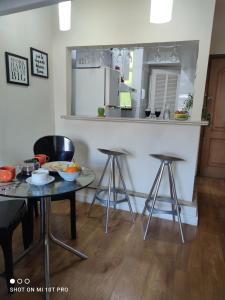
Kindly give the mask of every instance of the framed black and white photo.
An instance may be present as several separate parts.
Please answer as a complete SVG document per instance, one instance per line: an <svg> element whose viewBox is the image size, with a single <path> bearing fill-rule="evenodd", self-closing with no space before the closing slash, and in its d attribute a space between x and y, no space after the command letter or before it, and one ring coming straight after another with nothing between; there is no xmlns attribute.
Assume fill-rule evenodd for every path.
<svg viewBox="0 0 225 300"><path fill-rule="evenodd" d="M28 63L28 59L24 57L14 54L7 52L5 52L6 72L7 82L9 83L29 86L29 80Z"/></svg>
<svg viewBox="0 0 225 300"><path fill-rule="evenodd" d="M44 78L48 78L48 54L42 51L32 48L30 48L31 62L31 74L34 76L42 77Z"/></svg>

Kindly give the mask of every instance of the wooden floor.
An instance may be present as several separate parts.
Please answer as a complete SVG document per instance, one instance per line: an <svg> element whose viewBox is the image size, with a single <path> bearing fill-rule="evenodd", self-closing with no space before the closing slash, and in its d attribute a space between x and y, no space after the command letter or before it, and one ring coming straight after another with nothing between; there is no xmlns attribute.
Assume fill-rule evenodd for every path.
<svg viewBox="0 0 225 300"><path fill-rule="evenodd" d="M67 239L69 244L85 252L89 257L87 261L82 261L55 245L51 245L51 286L58 287L68 287L69 293L52 293L51 299L101 300L174 300L219 300L225 299L225 181L198 178L196 188L198 192L199 204L199 228L184 225L185 236L187 241L185 245L181 244L177 225L172 222L153 218L151 240L143 241L142 225L140 216L137 217L135 225L131 226L129 214L125 212L117 212L111 215L110 232L107 236L103 233L102 210L98 205L94 209L92 218L87 218L88 205L78 204L78 241L70 241L69 227L68 202L62 201L53 204L52 226L56 236L62 239ZM35 250L15 267L15 278L30 278L31 282L29 286L39 287L43 285L43 253L39 250ZM44 299L42 293L16 293L12 296L7 296L4 279L0 278L0 300ZM22 249L20 231L19 227L14 236L14 253L18 254ZM0 255L0 266L2 270L2 255Z"/></svg>

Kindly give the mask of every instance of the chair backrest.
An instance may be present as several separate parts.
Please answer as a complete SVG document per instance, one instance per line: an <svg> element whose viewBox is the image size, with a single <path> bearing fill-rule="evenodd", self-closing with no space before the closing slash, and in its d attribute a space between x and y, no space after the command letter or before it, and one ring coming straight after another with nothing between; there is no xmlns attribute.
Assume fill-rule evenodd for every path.
<svg viewBox="0 0 225 300"><path fill-rule="evenodd" d="M38 154L45 154L49 156L49 161L71 161L74 155L75 149L75 148L72 141L68 138L64 136L52 135L48 136L46 136L42 137L35 142L33 149L35 155Z"/></svg>

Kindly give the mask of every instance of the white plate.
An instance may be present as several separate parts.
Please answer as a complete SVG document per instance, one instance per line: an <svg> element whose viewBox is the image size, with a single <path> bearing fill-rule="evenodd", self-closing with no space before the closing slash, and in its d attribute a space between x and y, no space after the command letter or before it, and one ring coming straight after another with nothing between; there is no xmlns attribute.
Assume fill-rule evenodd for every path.
<svg viewBox="0 0 225 300"><path fill-rule="evenodd" d="M48 162L42 165L42 168L44 168L50 171L51 172L57 172L58 170L62 170L68 165L72 163L73 162L61 161L55 161L51 162Z"/></svg>
<svg viewBox="0 0 225 300"><path fill-rule="evenodd" d="M28 177L26 180L27 183L30 184L39 186L43 185L48 184L54 181L56 179L52 176L48 176L48 179L44 182L40 183L36 183L32 182L32 177Z"/></svg>

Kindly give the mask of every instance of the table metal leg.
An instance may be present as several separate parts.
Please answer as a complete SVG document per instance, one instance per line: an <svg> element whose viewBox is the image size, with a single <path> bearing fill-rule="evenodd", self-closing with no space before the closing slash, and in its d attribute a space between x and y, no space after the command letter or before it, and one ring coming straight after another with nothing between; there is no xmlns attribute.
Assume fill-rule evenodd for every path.
<svg viewBox="0 0 225 300"><path fill-rule="evenodd" d="M44 242L44 259L45 281L45 300L49 300L50 295L49 291L50 285L50 274L49 251L49 244L50 240L51 240L58 245L76 255L82 259L87 259L88 257L83 253L75 249L54 237L54 236L51 231L50 221L51 207L51 197L43 197L40 202L41 218L41 234L40 239L39 241L35 243L27 249L16 259L14 263L16 263L22 259L23 257L37 246L42 245L43 245Z"/></svg>
<svg viewBox="0 0 225 300"><path fill-rule="evenodd" d="M51 207L51 198L48 198L48 201L44 201L46 202L46 217L47 215L46 224L46 233L45 233L48 238L47 237L47 242L49 242L49 239L53 242L60 246L66 250L70 251L71 252L76 255L82 259L86 259L88 258L86 255L79 251L66 244L58 239L52 234L51 229L50 223ZM49 258L46 262L47 265L49 265ZM45 240L46 242L46 239Z"/></svg>
<svg viewBox="0 0 225 300"><path fill-rule="evenodd" d="M75 249L61 241L54 237L54 236L50 231L49 236L50 234L50 239L55 243L65 249L71 252L76 255L82 259L87 259L88 257L86 255L79 251Z"/></svg>
<svg viewBox="0 0 225 300"><path fill-rule="evenodd" d="M18 263L19 261L23 259L26 255L36 247L43 245L42 244L42 240L37 241L39 242L35 242L27 249L20 255L14 260L14 264Z"/></svg>
<svg viewBox="0 0 225 300"><path fill-rule="evenodd" d="M50 279L49 260L49 234L48 236L49 228L49 204L51 200L51 198L49 197L43 197L40 202L41 214L41 236L44 242L44 261L45 281L45 300L48 300L49 298L49 294L48 289L50 286Z"/></svg>

